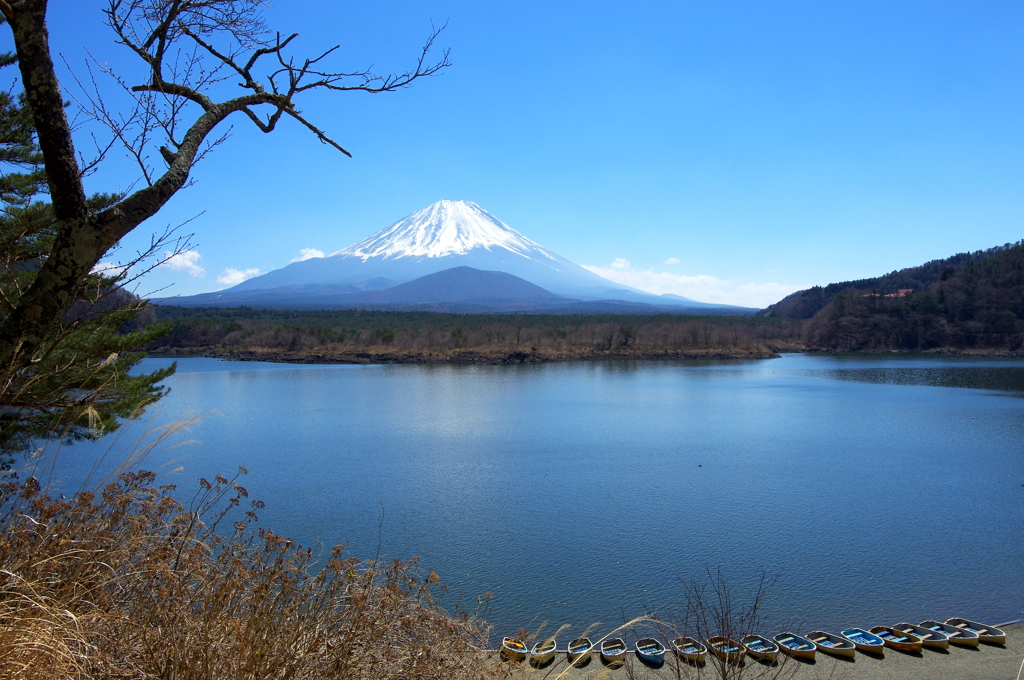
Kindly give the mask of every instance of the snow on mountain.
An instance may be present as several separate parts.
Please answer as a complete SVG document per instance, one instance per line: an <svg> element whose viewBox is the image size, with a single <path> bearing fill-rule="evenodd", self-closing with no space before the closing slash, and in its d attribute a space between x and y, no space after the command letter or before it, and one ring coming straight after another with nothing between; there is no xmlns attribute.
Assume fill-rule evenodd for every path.
<svg viewBox="0 0 1024 680"><path fill-rule="evenodd" d="M329 256L303 260L243 282L216 295L221 302L244 298L254 291L265 291L264 295L276 289L284 294L288 288L311 295L317 286L340 290L339 286L361 290L384 289L456 267L511 274L559 296L581 300L618 300L665 306L696 308L721 307L676 297L661 297L610 281L546 249L509 226L471 201L441 200L409 215L391 226Z"/></svg>
<svg viewBox="0 0 1024 680"><path fill-rule="evenodd" d="M360 257L363 261L376 257L387 258L420 257L437 258L453 255L463 255L476 248L492 249L501 248L530 259L546 258L557 261L558 257L510 227L473 202L465 201L441 200L410 215L391 226L357 243L336 252L331 255Z"/></svg>

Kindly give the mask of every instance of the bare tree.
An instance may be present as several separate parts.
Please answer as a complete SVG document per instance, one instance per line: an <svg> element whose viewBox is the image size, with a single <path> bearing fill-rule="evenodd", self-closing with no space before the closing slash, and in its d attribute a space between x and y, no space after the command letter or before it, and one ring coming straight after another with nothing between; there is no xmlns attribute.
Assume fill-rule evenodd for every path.
<svg viewBox="0 0 1024 680"><path fill-rule="evenodd" d="M109 142L98 144L96 157L85 161L76 148L50 51L46 21L47 0L0 0L0 9L12 30L26 100L31 109L46 171L56 225L56 240L31 285L4 311L0 323L0 388L6 388L33 366L76 300L76 292L99 261L119 240L161 209L188 181L193 166L208 150L224 139L214 134L231 115L238 113L269 134L284 117L297 121L321 141L350 156L348 152L300 112L295 100L309 90L392 92L450 66L447 49L435 60L429 58L440 29L433 29L413 67L402 73L378 75L370 71L333 71L324 64L336 47L311 58L295 58L288 53L297 36L270 32L260 15L262 0L109 0L104 14L116 37L141 62L147 76L135 85L116 73L110 73L134 99L134 108L124 112L113 111L97 87L83 97L84 111L106 125L112 136ZM100 209L91 208L81 179L115 144L122 144L138 164L142 175L139 189ZM242 95L218 96L222 84L242 87Z"/></svg>

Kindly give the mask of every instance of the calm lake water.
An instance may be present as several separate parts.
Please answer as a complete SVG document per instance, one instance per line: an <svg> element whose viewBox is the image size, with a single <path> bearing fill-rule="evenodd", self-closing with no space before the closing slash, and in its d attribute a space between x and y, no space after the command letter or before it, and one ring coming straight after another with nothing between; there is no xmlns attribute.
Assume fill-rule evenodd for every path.
<svg viewBox="0 0 1024 680"><path fill-rule="evenodd" d="M765 612L772 624L827 629L960 615L996 623L1024 616L1024 361L880 356L789 356L767 361L586 362L525 366L300 366L181 358L156 421L165 422L191 411L216 411L188 433L197 442L151 462L185 466L168 478L191 492L196 478L248 467L244 485L267 504L260 523L305 545L345 543L360 558L420 556L452 590L445 602L471 605L482 592L494 593L487 615L499 636L522 626L603 623L604 631L651 608L667 619L683 611L682 584L718 569L741 592L753 587L762 571L778 579ZM98 445L75 445L62 453L59 473L69 485L102 450ZM148 371L169 361L147 358Z"/></svg>

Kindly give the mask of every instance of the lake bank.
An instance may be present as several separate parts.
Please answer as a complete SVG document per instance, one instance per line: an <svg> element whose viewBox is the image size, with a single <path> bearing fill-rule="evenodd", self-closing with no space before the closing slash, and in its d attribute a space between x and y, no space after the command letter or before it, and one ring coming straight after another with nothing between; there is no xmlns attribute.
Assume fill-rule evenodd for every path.
<svg viewBox="0 0 1024 680"><path fill-rule="evenodd" d="M398 351L372 347L362 351L314 351L304 350L290 351L271 348L227 349L219 347L198 347L194 348L166 348L149 354L155 358L182 356L212 358L235 361L254 361L301 364L468 364L490 365L533 364L573 361L683 359L740 360L779 358L779 353L760 347L747 350L637 350L623 349L603 351L597 350L575 351L527 351L504 348L483 350L475 349L462 349L427 351Z"/></svg>
<svg viewBox="0 0 1024 680"><path fill-rule="evenodd" d="M903 680L932 680L936 678L971 678L975 680L1011 680L1017 676L1024 653L1024 625L1006 626L1007 644L1003 646L981 645L975 649L952 646L948 651L926 649L922 654L907 654L887 649L884 658L858 653L853 661L840 659L819 652L812 664L787 658L784 665L774 668L747 659L751 677L793 677L804 680L826 679L835 680L887 680L894 677ZM662 667L654 668L636 659L634 654L629 654L626 663L617 667L607 666L596 656L583 668L570 668L562 652L550 665L537 669L524 664L512 672L510 677L516 680L529 680L546 677L579 680L596 677L637 679L686 678L715 677L712 662L701 668L682 663L668 654Z"/></svg>

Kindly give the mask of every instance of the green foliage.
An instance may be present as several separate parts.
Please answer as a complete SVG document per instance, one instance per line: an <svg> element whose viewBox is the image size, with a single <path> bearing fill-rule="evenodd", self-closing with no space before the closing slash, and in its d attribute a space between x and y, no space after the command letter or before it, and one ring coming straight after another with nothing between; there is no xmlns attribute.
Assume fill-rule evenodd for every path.
<svg viewBox="0 0 1024 680"><path fill-rule="evenodd" d="M934 284L903 297L887 297L880 291L847 291L840 294L817 314L808 326L806 342L812 348L858 350L883 349L925 350L939 348L962 349L994 349L1018 351L1024 347L1024 242L1002 247L995 255L974 261L954 270L943 270Z"/></svg>
<svg viewBox="0 0 1024 680"><path fill-rule="evenodd" d="M173 372L173 368L138 376L128 373L145 354L136 350L160 336L169 326L156 324L144 330L131 327L146 304L117 287L118 278L92 273L76 292L78 302L53 328L30 365L5 375L0 388L0 465L15 452L27 449L34 438L54 436L71 441L94 436L117 428L118 422L166 393L157 384ZM23 97L0 93L0 168L5 170L0 179L0 321L16 308L54 244L56 233L52 205L36 198L46 194L46 179L30 116ZM97 211L118 201L119 195L96 194L89 199L90 206ZM11 55L0 55L0 66L13 62Z"/></svg>
<svg viewBox="0 0 1024 680"><path fill-rule="evenodd" d="M1008 244L970 253L961 253L948 258L932 261L916 267L907 268L874 278L834 283L824 286L817 286L791 294L779 302L758 313L770 317L784 317L809 319L834 300L841 291L855 290L862 293L871 292L886 294L902 289L912 289L918 292L941 281L945 281L961 269L997 256L1020 244Z"/></svg>

